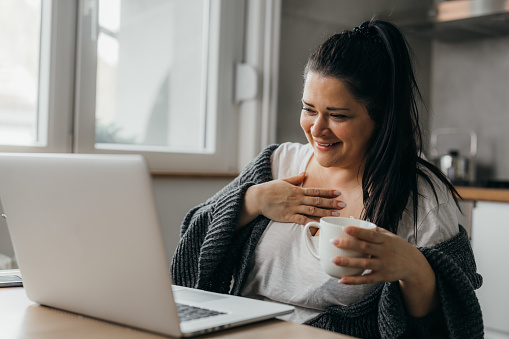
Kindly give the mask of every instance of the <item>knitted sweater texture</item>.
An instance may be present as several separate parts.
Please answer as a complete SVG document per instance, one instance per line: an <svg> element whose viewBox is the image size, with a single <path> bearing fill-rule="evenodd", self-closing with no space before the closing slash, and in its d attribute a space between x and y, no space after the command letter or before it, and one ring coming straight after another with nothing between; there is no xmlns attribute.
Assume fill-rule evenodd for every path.
<svg viewBox="0 0 509 339"><path fill-rule="evenodd" d="M418 248L424 255L435 272L438 292L441 304L439 309L422 318L413 318L406 312L398 282L379 283L375 289L359 301L347 306L331 306L305 324L361 338L483 338L483 324L481 310L474 291L482 285L482 278L476 271L475 261L468 237L464 229L460 226L460 233L451 239L430 248ZM181 238L172 260L171 273L175 284L217 292L239 295L248 273L249 262L260 238L270 220L263 216L259 216L236 233L235 226L239 216L245 192L250 186L272 180L270 156L278 145L273 145L268 147L242 171L240 175L229 184L205 202L190 210L183 221L181 228Z"/></svg>

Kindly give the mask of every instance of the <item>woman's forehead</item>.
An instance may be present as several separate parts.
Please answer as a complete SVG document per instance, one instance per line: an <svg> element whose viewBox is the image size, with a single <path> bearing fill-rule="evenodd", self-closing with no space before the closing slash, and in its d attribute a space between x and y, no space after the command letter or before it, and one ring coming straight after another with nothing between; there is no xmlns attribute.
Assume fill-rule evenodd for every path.
<svg viewBox="0 0 509 339"><path fill-rule="evenodd" d="M357 102L346 83L334 77L328 76L313 72L309 72L306 76L303 93L303 101L314 105L313 101L326 101L330 104L335 103L339 104L346 103L350 103L353 101Z"/></svg>

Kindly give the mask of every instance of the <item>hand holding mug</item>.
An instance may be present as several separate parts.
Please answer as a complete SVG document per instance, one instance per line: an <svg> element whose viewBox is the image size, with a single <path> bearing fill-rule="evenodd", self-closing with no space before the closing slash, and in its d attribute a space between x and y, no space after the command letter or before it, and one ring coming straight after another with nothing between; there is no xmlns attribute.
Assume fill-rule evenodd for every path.
<svg viewBox="0 0 509 339"><path fill-rule="evenodd" d="M353 226L370 230L375 230L377 226L372 223L357 219L341 217L325 217L320 219L320 222L310 222L305 225L306 242L307 248L312 255L319 260L322 267L325 272L333 277L340 278L347 276L359 275L364 272L364 268L338 266L333 261L336 257L359 258L364 258L369 256L364 253L351 250L347 250L336 247L332 242L339 238L347 238L352 236L345 233L345 226ZM308 229L313 226L319 228L319 253L316 253L311 242L311 233Z"/></svg>

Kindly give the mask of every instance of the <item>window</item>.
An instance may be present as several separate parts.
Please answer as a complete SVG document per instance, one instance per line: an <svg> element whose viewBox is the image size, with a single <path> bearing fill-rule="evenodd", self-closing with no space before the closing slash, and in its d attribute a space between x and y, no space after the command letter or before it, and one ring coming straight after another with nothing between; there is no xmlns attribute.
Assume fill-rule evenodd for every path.
<svg viewBox="0 0 509 339"><path fill-rule="evenodd" d="M0 1L0 45L3 49L0 53L0 143L8 145L30 145L44 144L38 124L38 92L39 72L41 17L41 0L33 1Z"/></svg>
<svg viewBox="0 0 509 339"><path fill-rule="evenodd" d="M236 168L236 145L237 108L233 100L234 65L242 60L243 1L179 0L86 0L81 10L78 39L81 59L78 65L79 96L77 100L77 135L74 143L76 152L135 152L144 154L153 170L164 170L169 167L178 171L234 172Z"/></svg>
<svg viewBox="0 0 509 339"><path fill-rule="evenodd" d="M130 149L134 145L143 150L204 153L213 151L213 142L206 140L207 130L207 113L211 113L205 105L206 93L208 39L210 11L206 0L171 1L164 0L136 1L122 0L99 0L97 48L96 96L95 115L95 147L99 149Z"/></svg>
<svg viewBox="0 0 509 339"><path fill-rule="evenodd" d="M142 153L153 172L236 172L266 144L273 141L274 126L264 129L266 122L273 121L275 76L264 77L264 72L275 70L278 24L271 15L279 15L280 0L251 1L244 0L0 0L0 44L10 47L0 51L0 151L103 153ZM240 90L236 83L247 84L248 90ZM250 65L238 66L247 61Z"/></svg>
<svg viewBox="0 0 509 339"><path fill-rule="evenodd" d="M71 19L75 9L73 2L32 0L0 0L0 43L3 47L0 52L0 151L41 152L71 152L70 134L71 130L74 79L74 28L75 22Z"/></svg>

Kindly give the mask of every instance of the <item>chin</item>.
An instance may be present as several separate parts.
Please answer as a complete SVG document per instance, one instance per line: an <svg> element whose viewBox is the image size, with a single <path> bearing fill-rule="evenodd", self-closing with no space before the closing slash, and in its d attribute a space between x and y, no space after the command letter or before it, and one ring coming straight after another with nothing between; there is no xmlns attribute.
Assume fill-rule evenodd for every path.
<svg viewBox="0 0 509 339"><path fill-rule="evenodd" d="M338 163L330 159L325 159L319 156L317 156L316 159L317 163L322 167L326 168L335 167L336 164Z"/></svg>

